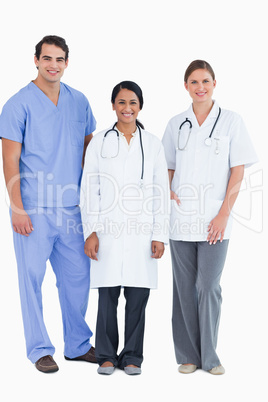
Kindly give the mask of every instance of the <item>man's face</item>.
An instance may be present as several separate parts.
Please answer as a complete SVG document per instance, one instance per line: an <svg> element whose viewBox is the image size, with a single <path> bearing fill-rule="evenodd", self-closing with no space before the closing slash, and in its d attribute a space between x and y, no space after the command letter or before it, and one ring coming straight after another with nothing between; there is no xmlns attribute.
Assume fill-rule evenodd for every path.
<svg viewBox="0 0 268 402"><path fill-rule="evenodd" d="M39 60L35 57L34 59L36 67L38 67L38 77L41 78L47 82L51 83L55 83L60 81L60 80L63 75L64 71L68 65L68 61L69 60L65 61L65 52L61 48L54 45L44 44L43 43Z"/></svg>

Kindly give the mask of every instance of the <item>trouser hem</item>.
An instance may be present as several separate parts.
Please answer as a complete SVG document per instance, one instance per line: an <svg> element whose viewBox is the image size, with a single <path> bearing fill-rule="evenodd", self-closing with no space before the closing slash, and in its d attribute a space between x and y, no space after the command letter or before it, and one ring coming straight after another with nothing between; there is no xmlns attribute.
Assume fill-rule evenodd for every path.
<svg viewBox="0 0 268 402"><path fill-rule="evenodd" d="M29 357L28 357L30 361L34 364L41 358L49 355L53 357L53 356L55 352L55 350L49 349L45 349L47 350L43 350L43 352L38 354L33 355L35 356Z"/></svg>
<svg viewBox="0 0 268 402"><path fill-rule="evenodd" d="M67 358L73 359L84 355L85 354L91 349L92 346L89 342L85 347L84 349L83 347L83 352L79 351L80 352L70 353L64 353L64 356L69 357Z"/></svg>
<svg viewBox="0 0 268 402"><path fill-rule="evenodd" d="M141 366L143 360L133 358L129 358L119 364L118 366L122 371L126 366L130 365L133 365L138 367L142 367Z"/></svg>

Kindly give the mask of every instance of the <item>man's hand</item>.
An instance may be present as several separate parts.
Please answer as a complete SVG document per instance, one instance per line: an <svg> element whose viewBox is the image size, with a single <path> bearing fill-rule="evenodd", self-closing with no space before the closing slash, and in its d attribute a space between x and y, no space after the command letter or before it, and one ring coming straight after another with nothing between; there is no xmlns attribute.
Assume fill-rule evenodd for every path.
<svg viewBox="0 0 268 402"><path fill-rule="evenodd" d="M86 240L84 247L84 251L87 256L93 260L99 261L98 260L97 255L99 247L99 240L97 235L96 232L93 232Z"/></svg>
<svg viewBox="0 0 268 402"><path fill-rule="evenodd" d="M17 233L26 236L27 238L34 229L30 218L26 212L24 211L19 212L21 213L12 212L12 225L15 232Z"/></svg>

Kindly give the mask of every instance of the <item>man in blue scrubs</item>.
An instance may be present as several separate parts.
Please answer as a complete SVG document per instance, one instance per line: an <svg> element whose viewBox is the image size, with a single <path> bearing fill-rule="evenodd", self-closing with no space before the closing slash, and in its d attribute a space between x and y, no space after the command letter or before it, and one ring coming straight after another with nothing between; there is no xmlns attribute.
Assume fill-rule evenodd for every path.
<svg viewBox="0 0 268 402"><path fill-rule="evenodd" d="M4 173L11 204L10 211L14 237L14 244L18 269L21 303L28 358L35 364L37 369L43 372L53 372L59 369L52 356L56 350L50 340L43 319L41 287L45 273L47 260L49 260L56 276L63 321L65 349L64 353L66 360L83 360L96 363L94 347L90 343L91 331L85 321L89 292L90 262L84 253L84 247L79 204L79 198L83 159L86 149L96 125L88 100L83 94L60 82L62 76L68 64L68 47L64 39L56 36L46 36L36 45L35 64L38 70L38 77L8 100L4 106L0 118L0 137L2 141Z"/></svg>

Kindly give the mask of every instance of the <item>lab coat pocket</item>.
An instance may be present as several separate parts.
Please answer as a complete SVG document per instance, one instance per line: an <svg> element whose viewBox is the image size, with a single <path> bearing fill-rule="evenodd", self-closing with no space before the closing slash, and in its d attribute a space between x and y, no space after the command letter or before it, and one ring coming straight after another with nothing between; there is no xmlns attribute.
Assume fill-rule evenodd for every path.
<svg viewBox="0 0 268 402"><path fill-rule="evenodd" d="M216 163L219 162L223 162L228 161L229 157L229 137L225 136L222 136L218 137L214 137L211 149L212 153L212 156Z"/></svg>
<svg viewBox="0 0 268 402"><path fill-rule="evenodd" d="M75 121L71 121L70 124L70 130L71 142L73 146L79 147L83 147L84 143L85 135L85 123L83 122Z"/></svg>

